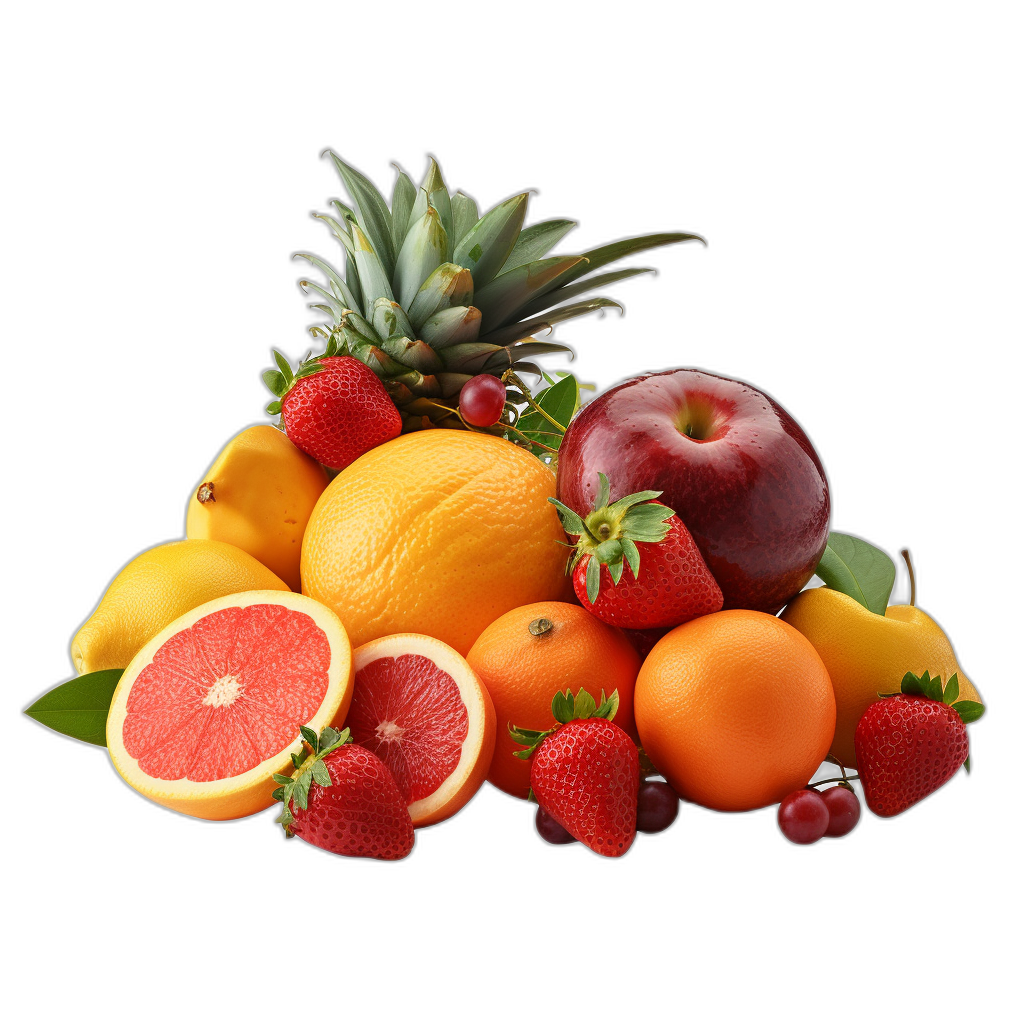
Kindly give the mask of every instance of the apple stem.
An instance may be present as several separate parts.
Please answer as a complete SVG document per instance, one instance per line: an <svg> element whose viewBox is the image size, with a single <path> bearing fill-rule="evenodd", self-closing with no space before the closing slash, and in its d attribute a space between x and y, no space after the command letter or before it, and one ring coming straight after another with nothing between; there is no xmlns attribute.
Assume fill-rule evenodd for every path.
<svg viewBox="0 0 1024 1024"><path fill-rule="evenodd" d="M907 564L910 580L911 587L910 606L916 607L916 581L915 574L909 550L905 548L901 550L901 554Z"/></svg>

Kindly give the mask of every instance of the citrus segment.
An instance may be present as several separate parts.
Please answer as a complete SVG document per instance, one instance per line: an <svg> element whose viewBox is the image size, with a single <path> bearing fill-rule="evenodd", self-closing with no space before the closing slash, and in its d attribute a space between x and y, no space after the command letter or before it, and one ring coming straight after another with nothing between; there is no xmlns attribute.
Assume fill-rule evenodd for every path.
<svg viewBox="0 0 1024 1024"><path fill-rule="evenodd" d="M375 640L355 650L355 686L347 723L355 742L377 755L387 765L407 803L415 826L431 825L452 815L474 795L486 776L494 749L495 717L490 697L464 658L439 640L415 634L401 634Z"/></svg>
<svg viewBox="0 0 1024 1024"><path fill-rule="evenodd" d="M157 802L200 818L229 818L251 813L270 805L274 784L269 777L290 767L290 753L301 749L300 725L317 730L346 715L352 692L352 651L343 627L330 610L306 597L281 592L255 591L214 600L182 616L150 641L133 660L115 691L107 721L107 744L116 768L129 784Z"/></svg>

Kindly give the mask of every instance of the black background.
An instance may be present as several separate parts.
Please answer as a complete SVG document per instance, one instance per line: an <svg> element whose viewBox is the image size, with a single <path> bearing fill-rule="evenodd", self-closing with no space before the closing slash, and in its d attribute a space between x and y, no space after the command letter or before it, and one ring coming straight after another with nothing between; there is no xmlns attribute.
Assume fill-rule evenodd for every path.
<svg viewBox="0 0 1024 1024"><path fill-rule="evenodd" d="M857 533L893 554L908 545L918 571L919 602L949 632L963 666L998 712L993 659L980 605L994 562L995 532L984 506L992 485L993 456L982 431L991 373L977 358L958 356L968 344L937 236L921 227L913 174L882 190L871 168L848 154L737 136L724 125L649 112L558 138L520 104L487 130L460 123L419 130L394 123L378 134L321 110L313 117L276 104L256 112L237 95L201 107L169 104L151 112L145 123L76 134L64 157L86 187L69 196L56 177L39 182L45 210L38 243L49 259L44 390L19 388L17 420L27 441L14 456L25 545L44 544L23 581L28 607L43 610L32 669L16 677L16 709L70 674L69 641L121 566L144 548L183 536L185 502L203 472L231 434L264 418L263 371L275 346L296 360L310 347L305 328L316 321L296 283L308 270L290 254L310 251L340 265L340 252L325 226L309 217L344 192L323 150L330 146L390 194L393 160L419 180L433 152L451 189L463 188L485 209L524 188L535 188L528 221L565 216L581 222L559 249L571 253L634 234L669 229L699 231L711 244L665 248L630 262L659 270L611 290L627 311L569 324L557 336L578 349L575 372L603 387L644 371L687 365L746 380L768 392L799 420L817 446L833 490L834 528ZM148 805L121 782L103 751L56 736L18 715L19 737L61 780L61 806L54 838L31 851L36 870L74 861L82 871L116 862L142 895L153 900L218 878L229 865L232 880L332 871L347 887L369 881L423 892L423 881L490 875L496 900L560 871L577 872L598 884L643 886L663 877L682 888L749 876L782 880L840 872L889 872L922 855L946 860L949 850L993 843L988 806L996 775L989 719L972 729L976 775L956 778L939 794L894 822L866 818L851 838L797 850L780 839L771 810L728 817L686 806L670 834L640 840L623 862L605 862L579 848L549 849L532 833L529 809L486 787L457 819L421 832L413 858L399 865L337 860L280 836L269 812L241 822L205 824ZM905 573L899 572L894 600L906 600Z"/></svg>

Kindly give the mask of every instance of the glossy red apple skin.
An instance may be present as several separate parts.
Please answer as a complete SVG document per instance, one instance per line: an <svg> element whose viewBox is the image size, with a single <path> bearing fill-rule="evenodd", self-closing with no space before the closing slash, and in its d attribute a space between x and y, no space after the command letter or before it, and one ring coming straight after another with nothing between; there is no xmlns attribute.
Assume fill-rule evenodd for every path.
<svg viewBox="0 0 1024 1024"><path fill-rule="evenodd" d="M661 501L674 509L690 531L723 592L726 608L749 608L775 614L810 580L827 543L830 509L829 488L821 461L799 424L771 398L748 384L694 369L676 369L636 377L614 387L585 407L566 432L558 458L557 489L559 500L583 515L593 509L600 471L609 477L612 499L645 489L663 490Z"/></svg>

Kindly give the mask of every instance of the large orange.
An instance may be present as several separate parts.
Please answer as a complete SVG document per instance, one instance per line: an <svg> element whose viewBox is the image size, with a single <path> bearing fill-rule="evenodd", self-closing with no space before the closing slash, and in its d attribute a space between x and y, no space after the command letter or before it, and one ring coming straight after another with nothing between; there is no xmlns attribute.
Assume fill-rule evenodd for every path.
<svg viewBox="0 0 1024 1024"><path fill-rule="evenodd" d="M617 689L620 703L614 722L635 736L636 731L633 716L633 690L640 664L638 655L620 630L604 624L578 605L554 601L530 604L505 613L484 630L466 658L489 691L496 713L497 736L488 781L508 793L525 799L530 787L530 763L512 755L523 748L508 736L508 724L541 731L555 725L550 706L555 692L585 688L597 699L602 689L608 694Z"/></svg>
<svg viewBox="0 0 1024 1024"><path fill-rule="evenodd" d="M749 610L726 610L699 618L674 629L655 646L641 668L634 696L637 729L646 754L681 796L704 806L723 811L749 810L778 802L790 792L805 785L828 754L836 723L836 704L828 672L811 643L794 628L773 616Z"/></svg>
<svg viewBox="0 0 1024 1024"><path fill-rule="evenodd" d="M549 497L554 496L555 474L532 454L504 439L478 433L438 429L406 434L366 453L338 474L316 503L303 539L301 562L302 592L328 605L341 617L355 647L389 634L412 632L438 638L464 656L483 629L506 611L526 603L557 598L564 591L565 536Z"/></svg>

